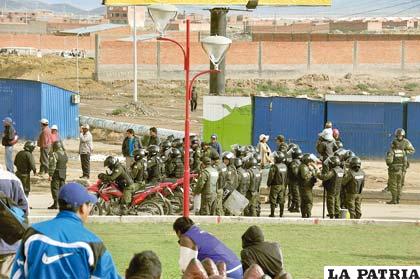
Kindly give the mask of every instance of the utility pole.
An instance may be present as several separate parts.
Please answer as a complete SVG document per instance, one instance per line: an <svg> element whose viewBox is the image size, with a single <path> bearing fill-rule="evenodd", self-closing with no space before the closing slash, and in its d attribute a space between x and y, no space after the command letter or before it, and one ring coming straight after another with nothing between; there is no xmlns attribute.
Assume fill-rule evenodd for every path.
<svg viewBox="0 0 420 279"><path fill-rule="evenodd" d="M226 36L227 18L228 8L214 8L210 10L211 14L211 24L210 35ZM210 95L220 95L225 93L225 57L219 65L220 73L210 73ZM210 62L210 69L215 69L214 65Z"/></svg>

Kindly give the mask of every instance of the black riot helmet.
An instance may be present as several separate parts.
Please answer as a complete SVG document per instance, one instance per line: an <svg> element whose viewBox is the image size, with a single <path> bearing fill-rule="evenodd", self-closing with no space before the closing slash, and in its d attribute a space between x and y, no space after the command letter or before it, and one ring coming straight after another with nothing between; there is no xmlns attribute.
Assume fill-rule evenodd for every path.
<svg viewBox="0 0 420 279"><path fill-rule="evenodd" d="M155 145L150 145L147 150L149 156L154 156L158 154L160 150L159 146Z"/></svg>
<svg viewBox="0 0 420 279"><path fill-rule="evenodd" d="M294 143L291 143L289 144L287 149L290 150L294 149L295 148L299 148L299 146L298 145Z"/></svg>
<svg viewBox="0 0 420 279"><path fill-rule="evenodd" d="M361 161L359 157L353 156L355 157L350 158L350 160L349 165L352 170L357 171L361 168Z"/></svg>
<svg viewBox="0 0 420 279"><path fill-rule="evenodd" d="M63 150L63 146L62 142L58 140L59 141L54 142L52 146L53 151L56 151Z"/></svg>
<svg viewBox="0 0 420 279"><path fill-rule="evenodd" d="M162 152L164 152L170 148L171 148L171 142L167 140L163 141L161 144L161 148Z"/></svg>
<svg viewBox="0 0 420 279"><path fill-rule="evenodd" d="M254 153L253 157L257 160L257 163L260 163L261 161L261 157L260 153Z"/></svg>
<svg viewBox="0 0 420 279"><path fill-rule="evenodd" d="M297 159L301 158L302 154L303 154L302 150L298 147L297 147L293 149L292 156L293 159Z"/></svg>
<svg viewBox="0 0 420 279"><path fill-rule="evenodd" d="M308 164L313 161L310 154L309 153L305 153L302 157L302 163L307 164Z"/></svg>
<svg viewBox="0 0 420 279"><path fill-rule="evenodd" d="M133 151L133 156L135 161L138 161L146 157L146 150L142 149L138 149Z"/></svg>
<svg viewBox="0 0 420 279"><path fill-rule="evenodd" d="M182 147L183 143L182 139L178 138L174 139L172 142L172 146L173 148L177 148Z"/></svg>
<svg viewBox="0 0 420 279"><path fill-rule="evenodd" d="M404 129L401 128L397 128L399 129L396 129L395 133L395 137L398 139L400 139L404 138L406 134Z"/></svg>
<svg viewBox="0 0 420 279"><path fill-rule="evenodd" d="M329 163L331 168L334 168L340 165L340 163L341 163L339 158L337 156L333 156L329 158Z"/></svg>
<svg viewBox="0 0 420 279"><path fill-rule="evenodd" d="M281 163L283 163L285 161L285 157L286 158L284 153L282 152L276 151L278 152L275 152L273 153L274 161L276 164Z"/></svg>
<svg viewBox="0 0 420 279"><path fill-rule="evenodd" d="M336 142L336 144L338 149L342 149L344 146L342 142L340 141Z"/></svg>
<svg viewBox="0 0 420 279"><path fill-rule="evenodd" d="M108 156L105 160L104 163L104 167L108 167L111 170L113 170L118 162L118 159L112 156Z"/></svg>
<svg viewBox="0 0 420 279"><path fill-rule="evenodd" d="M345 161L346 161L351 158L356 156L354 152L350 150L348 151L347 152L343 158Z"/></svg>
<svg viewBox="0 0 420 279"><path fill-rule="evenodd" d="M252 157L249 159L248 158L247 164L247 168L250 168L255 167L259 164L258 163L257 159L256 159Z"/></svg>
<svg viewBox="0 0 420 279"><path fill-rule="evenodd" d="M234 161L234 166L237 168L241 167L243 164L242 160L239 158L235 158Z"/></svg>
<svg viewBox="0 0 420 279"><path fill-rule="evenodd" d="M181 157L181 152L180 150L176 148L172 148L171 151L170 156L173 158L177 158Z"/></svg>
<svg viewBox="0 0 420 279"><path fill-rule="evenodd" d="M254 146L252 145L247 145L246 148L247 152L254 153L256 152L256 150Z"/></svg>
<svg viewBox="0 0 420 279"><path fill-rule="evenodd" d="M24 150L26 151L33 152L33 151L35 148L36 147L34 142L30 141L26 141L28 142L25 142L24 146Z"/></svg>

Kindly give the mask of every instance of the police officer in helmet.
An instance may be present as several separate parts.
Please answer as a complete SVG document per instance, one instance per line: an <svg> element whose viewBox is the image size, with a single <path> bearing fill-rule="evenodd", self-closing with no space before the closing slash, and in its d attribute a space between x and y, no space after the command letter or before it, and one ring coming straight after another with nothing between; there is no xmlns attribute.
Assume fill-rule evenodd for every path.
<svg viewBox="0 0 420 279"><path fill-rule="evenodd" d="M356 157L351 157L349 163L349 169L345 173L342 184L346 192L346 206L349 211L351 219L360 219L362 215L361 207L362 197L362 192L364 187L365 181L365 173L361 169L361 162L360 158Z"/></svg>
<svg viewBox="0 0 420 279"><path fill-rule="evenodd" d="M285 155L281 152L277 151L273 153L274 159L274 164L270 168L268 176L267 185L270 189L269 199L271 212L269 217L275 217L275 209L279 204L280 211L279 216L283 217L285 199L285 195L287 178L287 167L285 163Z"/></svg>

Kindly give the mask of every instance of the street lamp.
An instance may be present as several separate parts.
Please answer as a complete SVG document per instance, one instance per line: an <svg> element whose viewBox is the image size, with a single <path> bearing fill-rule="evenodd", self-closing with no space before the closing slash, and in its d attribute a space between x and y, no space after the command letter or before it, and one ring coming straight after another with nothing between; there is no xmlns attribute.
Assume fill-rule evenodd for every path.
<svg viewBox="0 0 420 279"><path fill-rule="evenodd" d="M167 41L176 44L182 50L184 57L185 83L185 123L184 146L184 176L183 187L184 191L183 214L184 218L189 216L189 203L190 181L189 151L190 149L190 104L193 82L199 77L206 74L219 72L218 67L219 64L223 59L232 42L230 39L222 36L211 36L202 40L202 47L209 57L211 62L215 65L215 70L210 70L199 72L190 80L190 20L186 19L186 40L185 47L173 39L164 37L164 33L170 21L176 17L177 9L174 5L165 5L157 4L148 6L148 12L155 24L157 30L160 34L159 41Z"/></svg>

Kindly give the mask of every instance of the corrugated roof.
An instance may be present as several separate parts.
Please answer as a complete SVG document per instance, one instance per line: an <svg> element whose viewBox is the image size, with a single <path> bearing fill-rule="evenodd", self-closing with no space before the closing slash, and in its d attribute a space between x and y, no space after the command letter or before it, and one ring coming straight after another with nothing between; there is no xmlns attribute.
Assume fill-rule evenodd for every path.
<svg viewBox="0 0 420 279"><path fill-rule="evenodd" d="M87 34L114 29L127 26L128 25L114 24L98 24L100 25L96 25L79 28L60 31L60 33L67 34Z"/></svg>
<svg viewBox="0 0 420 279"><path fill-rule="evenodd" d="M400 103L409 102L409 97L394 96L362 95L325 95L325 101L329 101L331 102L335 101L340 102L358 102L379 103Z"/></svg>

